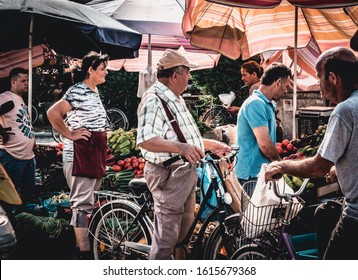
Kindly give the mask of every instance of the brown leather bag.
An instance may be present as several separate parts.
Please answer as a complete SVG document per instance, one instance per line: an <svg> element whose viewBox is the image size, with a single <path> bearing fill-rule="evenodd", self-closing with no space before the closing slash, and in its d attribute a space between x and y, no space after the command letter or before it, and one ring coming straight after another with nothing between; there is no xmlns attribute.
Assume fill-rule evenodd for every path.
<svg viewBox="0 0 358 280"><path fill-rule="evenodd" d="M107 141L107 137L105 132L91 132L91 137L87 140L82 139L73 141L73 146L74 154L72 175L77 176L91 178L101 178L105 175L106 171L106 159Z"/></svg>

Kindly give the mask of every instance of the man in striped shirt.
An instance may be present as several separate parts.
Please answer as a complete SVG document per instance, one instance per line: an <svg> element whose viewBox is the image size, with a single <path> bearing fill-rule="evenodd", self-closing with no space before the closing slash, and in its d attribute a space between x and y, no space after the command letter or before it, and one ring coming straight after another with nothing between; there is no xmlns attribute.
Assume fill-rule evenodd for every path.
<svg viewBox="0 0 358 280"><path fill-rule="evenodd" d="M190 77L189 70L198 66L189 62L186 58L176 51L166 50L158 63L157 72L158 82L149 89L144 95L138 109L138 125L137 144L147 162L144 173L148 186L153 196L155 209L154 234L150 255L150 259L168 259L172 256L175 245L184 238L189 229L194 217L195 197L195 188L197 177L194 164L204 156L204 148L219 153L224 153L231 150L226 144L215 140L203 139L193 118L189 112L181 95L186 89ZM186 142L180 142L159 98L165 102L182 132ZM162 163L177 155L184 157L189 161L190 165L183 168L177 169L183 162L177 162L168 167L164 167ZM182 250L178 249L173 253L176 259L185 257ZM176 170L175 176L171 175Z"/></svg>

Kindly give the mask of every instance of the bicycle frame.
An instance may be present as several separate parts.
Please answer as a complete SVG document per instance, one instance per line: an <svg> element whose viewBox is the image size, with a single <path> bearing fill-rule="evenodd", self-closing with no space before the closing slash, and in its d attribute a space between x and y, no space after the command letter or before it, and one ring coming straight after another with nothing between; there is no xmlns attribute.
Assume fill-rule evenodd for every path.
<svg viewBox="0 0 358 280"><path fill-rule="evenodd" d="M185 246L188 245L193 234L196 226L200 220L201 215L204 211L204 207L209 200L212 194L212 190L214 190L218 201L218 206L213 209L206 218L203 222L201 228L193 245L193 249L191 251L189 255L188 253L187 259L193 259L197 256L199 256L200 249L202 249L202 242L204 237L205 231L210 222L215 220L215 217L218 216L219 226L222 226L225 218L226 217L234 213L234 212L226 202L225 202L220 194L221 190L217 181L217 176L213 175L212 179L208 189L201 202L199 210L192 223L192 224L183 240L175 246L177 248L181 247L185 249ZM215 169L217 174L221 174L219 176L221 183L225 184L222 178L221 172L213 162L208 161L213 168ZM226 190L226 186L224 185L224 190Z"/></svg>
<svg viewBox="0 0 358 280"><path fill-rule="evenodd" d="M212 175L212 179L207 192L205 194L200 206L199 210L192 223L183 241L177 244L175 248L182 247L185 249L187 245L192 244L192 250L187 255L187 259L199 258L204 251L199 249L206 248L202 241L203 241L206 229L211 221L218 221L224 235L226 233L224 221L226 217L234 213L229 204L225 202L226 198L221 188L221 184L223 184L223 189L226 190L226 186L219 167L215 164L214 160L209 160L204 161L209 164L215 169L216 173ZM135 224L140 220L148 218L153 211L152 204L152 199L150 191L147 189L142 193L144 201L140 203L135 199L140 197L135 196L136 190L132 189L133 196L124 197L117 200L109 201L103 205L96 211L91 220L89 228L96 226L93 221L100 219L102 216L101 208L108 207L108 204L118 202L131 204L131 208L135 210L135 214L131 222L123 233L119 240L110 244L115 244L113 248L113 252L118 251L122 252L127 251L134 251L143 255L147 254L148 256L151 247L150 244L143 244L136 242L125 240L127 233L129 233ZM201 215L204 210L204 206L208 202L213 190L218 200L218 206L212 210L204 221L198 234L195 234L196 240L192 241L191 239L197 225L201 220ZM153 231L153 225L149 228ZM226 240L224 236L222 240Z"/></svg>
<svg viewBox="0 0 358 280"><path fill-rule="evenodd" d="M266 258L273 259L281 259L282 254L285 254L285 258L289 258L293 260L299 259L298 258L296 251L291 240L290 234L286 231L286 227L289 225L292 218L291 212L294 208L296 202L292 199L301 195L309 181L309 179L305 179L299 190L293 193L279 193L279 189L275 181L273 184L273 191L275 195L279 198L283 199L287 202L281 226L279 230L275 229L267 230L262 233L256 237L253 237L250 243L245 247L247 248L240 249L235 253L236 257L233 258L241 259L241 255L243 255L245 250L248 251L253 250L252 253L255 254L255 249L248 249L251 248L256 248L251 246L258 245L261 250L264 250ZM270 205L262 207L272 207Z"/></svg>

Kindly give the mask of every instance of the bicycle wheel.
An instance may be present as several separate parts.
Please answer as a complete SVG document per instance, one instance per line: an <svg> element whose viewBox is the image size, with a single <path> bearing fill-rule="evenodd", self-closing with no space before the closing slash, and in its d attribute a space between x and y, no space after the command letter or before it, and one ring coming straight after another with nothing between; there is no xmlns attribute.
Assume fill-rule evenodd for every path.
<svg viewBox="0 0 358 280"><path fill-rule="evenodd" d="M64 137L59 133L52 127L51 133L54 140L58 143L64 142L65 137ZM67 126L67 115L64 116L64 121Z"/></svg>
<svg viewBox="0 0 358 280"><path fill-rule="evenodd" d="M231 259L234 260L268 260L272 259L268 253L266 249L259 245L258 244L252 243L253 244L248 244L243 246L236 251L233 255Z"/></svg>
<svg viewBox="0 0 358 280"><path fill-rule="evenodd" d="M186 106L189 110L191 114L195 114L198 118L198 108L197 104L193 100L185 99L185 102Z"/></svg>
<svg viewBox="0 0 358 280"><path fill-rule="evenodd" d="M229 114L226 109L222 106L216 106L212 108L211 108L207 111L204 114L202 118L202 122L206 123L209 127L215 128L215 127L229 124L231 121L232 123L231 118Z"/></svg>
<svg viewBox="0 0 358 280"><path fill-rule="evenodd" d="M39 114L37 109L33 104L32 107L32 111L31 120L32 124L33 124L38 120Z"/></svg>
<svg viewBox="0 0 358 280"><path fill-rule="evenodd" d="M63 143L64 139L65 138L52 127L52 131L51 131L53 139L58 143L62 143L61 142Z"/></svg>
<svg viewBox="0 0 358 280"><path fill-rule="evenodd" d="M129 126L128 118L127 117L124 113L124 112L117 108L108 108L110 109L106 109L107 116L107 120L109 129L114 130L121 128L125 130L128 130Z"/></svg>
<svg viewBox="0 0 358 280"><path fill-rule="evenodd" d="M124 246L124 241L129 241L147 245L151 245L152 226L151 222L144 216L140 216L136 217L140 208L134 204L127 201L117 201L105 205L99 210L101 214L94 217L93 225L90 230L91 234L90 237L95 259L111 260L116 259L147 259L148 256L144 253Z"/></svg>
<svg viewBox="0 0 358 280"><path fill-rule="evenodd" d="M228 260L234 253L238 248L244 245L247 241L244 237L242 228L240 224L240 217L237 215L233 215L226 219L224 222L226 229L221 228L223 225L218 225L210 235L206 244L204 248L204 259L215 260Z"/></svg>

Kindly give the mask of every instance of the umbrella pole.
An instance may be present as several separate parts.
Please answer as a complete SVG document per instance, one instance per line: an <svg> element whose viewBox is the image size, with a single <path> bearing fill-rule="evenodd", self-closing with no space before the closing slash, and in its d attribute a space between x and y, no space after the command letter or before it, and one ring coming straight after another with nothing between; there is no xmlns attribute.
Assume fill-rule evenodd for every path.
<svg viewBox="0 0 358 280"><path fill-rule="evenodd" d="M294 44L294 76L293 95L293 114L292 121L293 119L292 132L292 139L296 139L296 121L295 117L297 108L297 52L298 32L298 7L295 7L295 25Z"/></svg>
<svg viewBox="0 0 358 280"><path fill-rule="evenodd" d="M29 79L28 84L28 110L30 118L31 123L32 121L32 82L33 84L32 75L32 67L33 61L32 63L33 53L33 44L32 39L33 31L34 17L35 16L31 15L30 23L29 36L29 58L28 75Z"/></svg>
<svg viewBox="0 0 358 280"><path fill-rule="evenodd" d="M148 81L145 81L149 84L151 82L152 72L152 58L151 41L151 34L148 34L148 62L147 67L148 77Z"/></svg>

